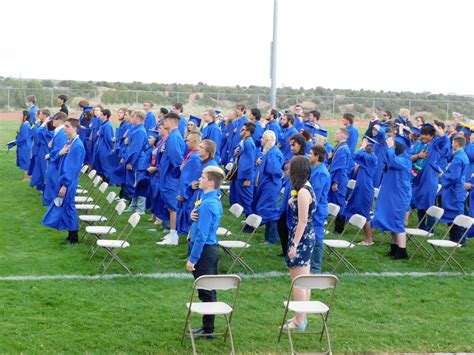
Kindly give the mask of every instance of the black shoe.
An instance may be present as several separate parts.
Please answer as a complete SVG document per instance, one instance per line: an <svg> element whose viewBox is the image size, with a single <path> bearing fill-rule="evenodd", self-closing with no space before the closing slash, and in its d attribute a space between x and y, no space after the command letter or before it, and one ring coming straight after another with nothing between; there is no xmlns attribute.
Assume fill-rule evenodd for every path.
<svg viewBox="0 0 474 355"><path fill-rule="evenodd" d="M398 245L396 244L391 244L390 247L390 249L388 253L387 252L387 256L394 257L396 257L398 248Z"/></svg>
<svg viewBox="0 0 474 355"><path fill-rule="evenodd" d="M79 242L80 241L76 238L66 238L66 241L71 245L78 244Z"/></svg>
<svg viewBox="0 0 474 355"><path fill-rule="evenodd" d="M407 259L408 257L407 253L406 248L398 248L397 251L395 258L397 260Z"/></svg>
<svg viewBox="0 0 474 355"><path fill-rule="evenodd" d="M193 337L198 339L200 338L209 339L213 339L215 338L215 334L212 332L207 332L202 328L198 328L200 329L196 329L192 330ZM189 335L188 336L189 338Z"/></svg>
<svg viewBox="0 0 474 355"><path fill-rule="evenodd" d="M246 224L244 228L243 227L243 232L246 233L252 233L254 230L254 228Z"/></svg>

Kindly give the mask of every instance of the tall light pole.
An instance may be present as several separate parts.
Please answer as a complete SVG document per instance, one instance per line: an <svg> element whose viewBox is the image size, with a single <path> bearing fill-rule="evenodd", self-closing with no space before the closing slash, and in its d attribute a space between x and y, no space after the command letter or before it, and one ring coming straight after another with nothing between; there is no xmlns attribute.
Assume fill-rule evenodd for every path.
<svg viewBox="0 0 474 355"><path fill-rule="evenodd" d="M274 0L274 6L273 29L273 40L271 44L271 60L270 67L271 89L271 107L276 109L276 64L277 42L277 28L278 6L278 0Z"/></svg>

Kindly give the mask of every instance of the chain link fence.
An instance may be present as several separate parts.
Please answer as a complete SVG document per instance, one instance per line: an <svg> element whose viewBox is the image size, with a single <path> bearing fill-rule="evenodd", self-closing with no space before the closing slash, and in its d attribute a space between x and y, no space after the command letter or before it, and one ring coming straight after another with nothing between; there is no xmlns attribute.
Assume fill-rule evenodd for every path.
<svg viewBox="0 0 474 355"><path fill-rule="evenodd" d="M118 90L103 88L85 90L49 88L23 89L9 88L0 88L0 110L10 112L25 109L25 98L28 94L37 96L38 107L57 108L56 99L59 94L66 94L69 98L68 105L72 113L79 113L78 102L82 99L88 99L92 105L100 104L105 107L116 110L121 107L127 107L136 110L142 109L142 105L145 100L151 100L154 104L156 109L160 107L170 108L176 102L182 102L185 107L185 113L199 114L208 108L218 108L226 114L234 109L236 104L243 103L248 108L256 107L263 111L270 109L271 98L269 94L222 93L149 91ZM390 110L395 117L401 107L409 109L412 115L421 114L427 118L446 120L450 118L453 112L458 112L469 118L474 118L474 100L467 101L453 100L428 100L401 98L367 97L326 96L290 95L277 95L277 110L292 109L296 104L301 104L305 111L316 110L321 111L323 119L338 119L346 112L352 112L358 120L367 119L371 109L375 108L381 111Z"/></svg>

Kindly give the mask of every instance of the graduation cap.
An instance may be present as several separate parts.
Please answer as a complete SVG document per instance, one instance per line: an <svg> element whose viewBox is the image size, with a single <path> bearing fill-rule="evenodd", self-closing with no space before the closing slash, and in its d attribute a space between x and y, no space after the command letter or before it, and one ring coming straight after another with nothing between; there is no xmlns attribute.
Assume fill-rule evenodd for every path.
<svg viewBox="0 0 474 355"><path fill-rule="evenodd" d="M7 150L7 154L9 151L9 150L13 148L13 147L17 145L15 140L13 140L11 141L6 144Z"/></svg>
<svg viewBox="0 0 474 355"><path fill-rule="evenodd" d="M366 135L365 134L364 139L367 139L368 143L372 145L378 144L378 142L374 139Z"/></svg>
<svg viewBox="0 0 474 355"><path fill-rule="evenodd" d="M395 142L397 142L401 144L405 149L408 149L410 146L410 141L407 137L398 135L395 138Z"/></svg>
<svg viewBox="0 0 474 355"><path fill-rule="evenodd" d="M430 162L429 164L432 169L433 169L439 174L443 173L443 171L440 167L437 162Z"/></svg>
<svg viewBox="0 0 474 355"><path fill-rule="evenodd" d="M473 133L470 128L466 127L463 126L460 131L468 135L469 136Z"/></svg>
<svg viewBox="0 0 474 355"><path fill-rule="evenodd" d="M216 116L220 115L222 112L223 111L219 110L215 109L214 111Z"/></svg>
<svg viewBox="0 0 474 355"><path fill-rule="evenodd" d="M278 113L278 119L282 117L283 115L283 114L280 110Z"/></svg>
<svg viewBox="0 0 474 355"><path fill-rule="evenodd" d="M315 134L318 135L320 135L327 138L328 134L329 133L325 130L323 129L320 129L316 130Z"/></svg>
<svg viewBox="0 0 474 355"><path fill-rule="evenodd" d="M87 113L91 113L93 111L93 107L91 106L86 106L83 108L83 112Z"/></svg>
<svg viewBox="0 0 474 355"><path fill-rule="evenodd" d="M416 137L420 136L421 133L419 128L413 127L411 129L411 133L416 136L418 136Z"/></svg>
<svg viewBox="0 0 474 355"><path fill-rule="evenodd" d="M420 127L425 128L425 127L428 128L433 128L434 130L434 126L430 123L425 123Z"/></svg>
<svg viewBox="0 0 474 355"><path fill-rule="evenodd" d="M201 122L201 118L191 115L190 114L188 122L189 121L193 122L196 126L196 127L200 127Z"/></svg>

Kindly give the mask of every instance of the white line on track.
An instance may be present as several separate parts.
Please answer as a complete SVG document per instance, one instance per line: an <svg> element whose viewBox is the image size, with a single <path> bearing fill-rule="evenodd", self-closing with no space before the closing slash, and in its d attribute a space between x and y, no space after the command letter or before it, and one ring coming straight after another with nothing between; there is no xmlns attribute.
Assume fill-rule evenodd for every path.
<svg viewBox="0 0 474 355"><path fill-rule="evenodd" d="M0 281L53 281L98 280L105 279L103 280L132 278L127 274L111 274L102 276L100 275L76 275L73 274L69 275L22 275L0 276ZM410 277L408 278L425 277L438 276L442 277L465 276L470 277L474 276L474 272L467 273L466 276L460 273L448 272L436 273L438 272L389 272L369 273L361 273L358 275L347 273L338 274L338 276L349 277L378 277L382 278L395 277ZM134 278L163 279L191 279L192 275L188 273L148 273L146 274L136 274ZM285 272L265 272L252 275L239 275L246 279L262 279L283 277L290 276Z"/></svg>

